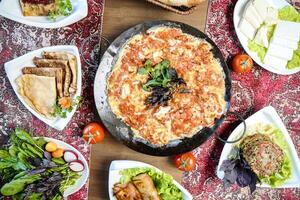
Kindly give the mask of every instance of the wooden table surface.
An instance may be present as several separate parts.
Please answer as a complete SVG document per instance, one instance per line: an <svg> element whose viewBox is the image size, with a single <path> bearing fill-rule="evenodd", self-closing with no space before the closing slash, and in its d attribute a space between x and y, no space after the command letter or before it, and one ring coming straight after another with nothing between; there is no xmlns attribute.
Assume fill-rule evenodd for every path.
<svg viewBox="0 0 300 200"><path fill-rule="evenodd" d="M106 0L104 13L103 36L107 38L111 41L125 30L139 23L149 20L160 20L164 19L183 22L193 26L203 31L205 26L207 7L207 1L202 4L198 8L193 14L186 16L176 14L151 4L143 0ZM89 200L109 200L107 183L108 181L108 171L111 160L120 160L125 159L141 161L151 164L172 175L176 180L180 182L182 173L173 166L169 157L155 157L146 155L136 152L121 144L108 133L103 143L92 146L92 152L90 172L91 170L89 186Z"/></svg>

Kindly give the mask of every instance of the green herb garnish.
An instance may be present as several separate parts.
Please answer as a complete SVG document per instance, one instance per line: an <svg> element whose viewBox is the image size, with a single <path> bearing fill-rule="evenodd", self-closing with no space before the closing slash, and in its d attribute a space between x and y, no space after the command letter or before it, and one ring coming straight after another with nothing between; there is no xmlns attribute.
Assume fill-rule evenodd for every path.
<svg viewBox="0 0 300 200"><path fill-rule="evenodd" d="M73 110L74 106L75 108L80 105L81 100L81 96L77 96L77 97L73 99L72 106L71 105L68 109L64 109L59 105L58 100L59 102L59 98L54 106L54 111L53 116L56 117L65 118L67 117L67 113L69 113Z"/></svg>
<svg viewBox="0 0 300 200"><path fill-rule="evenodd" d="M175 88L181 84L186 84L184 80L183 79L178 77L176 70L170 66L170 61L168 60L163 60L162 62L155 64L154 66L150 60L148 60L144 63L143 67L139 68L138 73L142 75L148 75L149 77L148 81L144 84L142 86L143 90L149 92L153 92L147 98L145 102L146 105L153 105L151 106L159 105L163 105L163 106L167 105L168 100L172 99L172 94Z"/></svg>
<svg viewBox="0 0 300 200"><path fill-rule="evenodd" d="M57 17L62 16L66 16L70 15L73 9L73 8L72 4L70 0L55 0L56 8L55 10L51 11L50 12L48 16L51 20L55 21Z"/></svg>

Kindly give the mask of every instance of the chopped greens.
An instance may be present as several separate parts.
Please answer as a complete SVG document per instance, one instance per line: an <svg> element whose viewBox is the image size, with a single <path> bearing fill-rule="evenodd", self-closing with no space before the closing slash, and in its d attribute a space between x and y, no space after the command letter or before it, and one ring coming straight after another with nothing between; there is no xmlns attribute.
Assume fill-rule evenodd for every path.
<svg viewBox="0 0 300 200"><path fill-rule="evenodd" d="M45 147L46 141L42 138L34 138L28 133L22 129L16 128L16 130L11 134L8 143L10 147L0 149L0 196L9 197L16 200L23 199L41 200L45 199L54 200L58 200L62 199L62 195L67 188L75 184L75 183L79 177L78 173L72 171L66 163L61 159L52 159L45 156L44 145Z"/></svg>
<svg viewBox="0 0 300 200"><path fill-rule="evenodd" d="M71 107L67 109L64 109L59 105L58 100L54 106L54 111L53 116L62 118L66 118L67 117L67 113L70 113L73 109L74 108L78 107L80 104L81 100L81 96L77 96L76 99L75 97L72 103L72 106Z"/></svg>
<svg viewBox="0 0 300 200"><path fill-rule="evenodd" d="M144 67L139 68L138 73L141 75L148 75L149 77L148 81L142 86L143 90L149 92L153 92L147 98L145 102L145 105L153 105L151 106L161 105L165 106L170 99L172 98L172 94L176 88L177 87L182 84L186 84L184 80L183 79L178 77L176 70L170 66L170 61L166 60L163 60L162 62L155 64L154 66L150 60L148 60L144 63Z"/></svg>
<svg viewBox="0 0 300 200"><path fill-rule="evenodd" d="M49 18L50 19L54 21L58 18L56 17L62 16L66 16L70 15L73 9L73 7L71 1L72 0L55 0L56 8L56 9L50 12L48 16Z"/></svg>

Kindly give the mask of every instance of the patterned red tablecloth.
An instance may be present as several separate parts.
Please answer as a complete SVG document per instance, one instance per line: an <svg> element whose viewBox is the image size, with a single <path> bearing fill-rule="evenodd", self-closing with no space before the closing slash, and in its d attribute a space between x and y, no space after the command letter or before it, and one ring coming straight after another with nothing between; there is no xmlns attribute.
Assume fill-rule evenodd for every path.
<svg viewBox="0 0 300 200"><path fill-rule="evenodd" d="M255 66L251 73L243 75L232 72L232 110L237 111L247 117L255 112L268 105L273 106L278 112L287 128L299 155L300 155L300 73L288 76L277 75L269 72L258 66ZM251 196L248 188L241 188L234 186L230 188L224 189L222 182L218 179L215 172L223 146L224 145L212 136L205 144L194 150L197 157L198 163L197 169L193 172L184 174L183 183L186 188L192 193L196 200L235 199L245 200L250 199L277 200L283 199L288 200L293 200L300 199L300 189L257 189ZM207 20L206 33L218 46L229 63L233 55L242 52L242 48L235 33L233 23L233 10L237 0L211 0L208 11ZM222 134L228 135L233 126L231 120L226 120L222 129Z"/></svg>
<svg viewBox="0 0 300 200"><path fill-rule="evenodd" d="M83 100L80 106L70 122L63 131L58 131L50 127L32 115L22 104L17 98L6 76L4 68L4 63L29 52L43 47L55 45L67 45L71 44L75 45L80 49L84 41L90 36L94 34L101 34L102 20L104 5L104 0L88 0L88 5L89 9L88 16L82 20L74 24L67 27L56 29L43 29L25 25L0 17L0 139L2 134L8 133L16 127L21 127L31 132L35 135L52 137L66 142L78 149L85 157L89 162L90 156L90 148L81 137L81 131L85 124L95 119L93 109L94 105L93 94L93 84L96 68L85 63L81 56L83 77L82 78L82 95ZM88 198L88 183L80 191L67 198L73 200L84 200ZM89 63L93 63L93 56L89 56L90 52L84 52L85 57L90 57ZM88 43L84 49L92 49L88 45L92 43Z"/></svg>

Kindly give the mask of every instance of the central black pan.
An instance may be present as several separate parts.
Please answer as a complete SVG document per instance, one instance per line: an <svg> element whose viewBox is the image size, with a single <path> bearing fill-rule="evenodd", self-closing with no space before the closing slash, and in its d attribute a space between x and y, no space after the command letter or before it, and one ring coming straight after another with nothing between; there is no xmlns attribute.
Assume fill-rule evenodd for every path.
<svg viewBox="0 0 300 200"><path fill-rule="evenodd" d="M191 138L185 138L178 140L174 140L166 145L159 145L161 146L154 145L141 138L135 138L131 129L112 112L107 99L107 79L117 60L120 52L129 39L133 36L140 33L144 33L149 29L158 26L174 27L179 28L185 33L192 35L198 38L204 39L212 45L212 52L214 55L220 62L223 69L226 88L225 100L227 103L224 114L225 115L229 109L230 105L231 89L231 83L230 72L220 51L211 39L202 32L195 28L184 23L171 21L150 21L142 24L139 24L127 30L114 40L103 56L95 78L94 89L94 96L97 109L102 121L110 133L121 142L136 151L147 154L157 156L169 156L179 154L190 151L205 142L214 132L224 120L224 116L219 119L216 119L214 125L210 127L206 127L202 129Z"/></svg>

